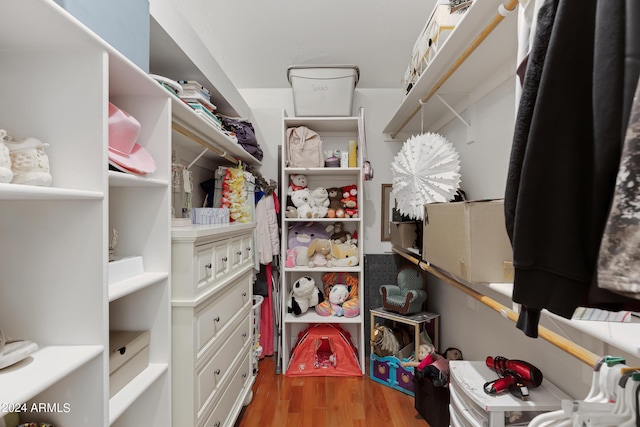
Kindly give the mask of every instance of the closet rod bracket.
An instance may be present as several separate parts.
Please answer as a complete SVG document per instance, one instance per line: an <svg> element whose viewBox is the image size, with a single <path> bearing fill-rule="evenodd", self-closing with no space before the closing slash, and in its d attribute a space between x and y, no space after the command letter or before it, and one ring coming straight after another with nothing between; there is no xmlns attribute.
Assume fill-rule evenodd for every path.
<svg viewBox="0 0 640 427"><path fill-rule="evenodd" d="M458 119L464 124L467 130L467 144L471 144L475 142L472 135L471 131L472 129L470 124L439 94L437 93L433 95L435 95L455 116ZM422 105L422 100L420 100L420 101Z"/></svg>

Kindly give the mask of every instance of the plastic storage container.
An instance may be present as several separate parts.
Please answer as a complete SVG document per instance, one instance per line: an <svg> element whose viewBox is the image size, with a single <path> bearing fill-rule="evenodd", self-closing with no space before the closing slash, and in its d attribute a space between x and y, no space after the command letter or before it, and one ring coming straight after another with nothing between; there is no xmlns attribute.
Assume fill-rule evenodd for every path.
<svg viewBox="0 0 640 427"><path fill-rule="evenodd" d="M352 116L352 111L354 90L359 79L359 68L355 65L299 65L288 67L287 76L293 90L295 116Z"/></svg>

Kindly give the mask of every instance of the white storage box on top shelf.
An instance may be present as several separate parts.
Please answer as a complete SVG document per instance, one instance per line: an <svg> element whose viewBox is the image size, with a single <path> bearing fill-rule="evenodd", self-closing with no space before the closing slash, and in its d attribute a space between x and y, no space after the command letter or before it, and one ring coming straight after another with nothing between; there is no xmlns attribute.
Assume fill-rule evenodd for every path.
<svg viewBox="0 0 640 427"><path fill-rule="evenodd" d="M295 113L296 116L351 116L354 90L359 80L359 68L355 65L297 65L288 67L287 77L292 87Z"/></svg>

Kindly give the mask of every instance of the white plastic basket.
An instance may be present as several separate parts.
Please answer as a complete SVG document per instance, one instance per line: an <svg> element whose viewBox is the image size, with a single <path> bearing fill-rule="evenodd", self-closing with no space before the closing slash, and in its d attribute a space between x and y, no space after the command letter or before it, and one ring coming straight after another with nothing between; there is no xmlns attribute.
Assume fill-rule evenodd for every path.
<svg viewBox="0 0 640 427"><path fill-rule="evenodd" d="M252 306L253 312L253 340L254 350L256 354L256 360L262 352L262 348L260 346L260 326L261 310L261 306L264 300L264 297L259 295L254 295L253 298L254 305Z"/></svg>

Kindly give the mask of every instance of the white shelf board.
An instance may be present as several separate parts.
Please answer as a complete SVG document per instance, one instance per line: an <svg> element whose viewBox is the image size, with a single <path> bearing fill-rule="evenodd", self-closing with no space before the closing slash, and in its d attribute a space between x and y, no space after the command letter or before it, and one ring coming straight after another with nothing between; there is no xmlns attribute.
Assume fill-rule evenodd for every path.
<svg viewBox="0 0 640 427"><path fill-rule="evenodd" d="M340 267L336 266L332 267L302 267L298 266L294 267L286 267L283 269L287 272L310 272L308 273L317 272L334 272L338 271L343 272L351 272L356 273L361 271L362 269L360 265L352 267Z"/></svg>
<svg viewBox="0 0 640 427"><path fill-rule="evenodd" d="M346 223L351 222L358 222L362 219L358 217L354 218L331 218L325 217L323 218L311 218L313 219L305 218L285 218L284 221L287 222L326 222L333 223L338 221Z"/></svg>
<svg viewBox="0 0 640 427"><path fill-rule="evenodd" d="M97 191L91 191L67 189L52 187L46 187L27 185L0 183L0 200L100 200L104 198L104 193Z"/></svg>
<svg viewBox="0 0 640 427"><path fill-rule="evenodd" d="M170 277L168 272L149 272L115 283L109 286L109 301L111 302L125 296L147 287L158 283Z"/></svg>
<svg viewBox="0 0 640 427"><path fill-rule="evenodd" d="M339 134L337 133L358 132L358 117L285 117L284 120L285 127L294 127L305 126L317 132Z"/></svg>
<svg viewBox="0 0 640 427"><path fill-rule="evenodd" d="M630 322L615 322L588 320L582 320L568 319L554 314L546 310L542 310L542 314L557 322L567 325L573 328L608 344L618 348L635 356L640 357L640 320L632 316ZM487 285L491 289L511 299L513 291L513 283L492 283Z"/></svg>
<svg viewBox="0 0 640 427"><path fill-rule="evenodd" d="M329 176L339 178L346 178L357 177L361 170L360 168L343 168L327 167L311 168L297 167L293 168L289 166L286 170L286 174L307 174L311 173L315 176Z"/></svg>
<svg viewBox="0 0 640 427"><path fill-rule="evenodd" d="M115 171L109 171L109 185L113 187L166 187L170 184L166 180L162 180L151 178Z"/></svg>
<svg viewBox="0 0 640 427"><path fill-rule="evenodd" d="M287 313L285 317L285 323L340 323L347 324L351 323L355 324L359 324L363 322L362 313L355 317L333 316L321 316L315 312L315 308L310 308L307 312L300 315L295 315L291 313Z"/></svg>
<svg viewBox="0 0 640 427"><path fill-rule="evenodd" d="M510 13L459 67L437 91L459 113L512 75L515 70L515 60L517 44L516 25L517 17L515 11ZM383 130L384 134L393 134L400 131L400 127L415 109L420 107L420 100L429 94L451 67L456 64L460 54L466 50L498 13L498 7L504 0L483 0L474 2L423 72ZM435 97L431 97L402 131L421 130L420 116L424 118L424 131L444 125L449 120L455 117L445 105ZM509 64L505 67L496 68L502 64Z"/></svg>
<svg viewBox="0 0 640 427"><path fill-rule="evenodd" d="M22 361L4 369L0 370L0 403L24 403L33 398L103 352L105 347L99 345L89 345L85 346L53 346L43 347Z"/></svg>
<svg viewBox="0 0 640 427"><path fill-rule="evenodd" d="M241 159L244 162L251 165L261 165L261 163L244 149L239 143L228 136L220 130L210 124L196 113L192 108L187 105L178 97L170 94L172 102L172 108L173 122L188 130L198 137L202 141L192 141L193 144L197 144L203 148L211 148L225 152L232 157Z"/></svg>
<svg viewBox="0 0 640 427"><path fill-rule="evenodd" d="M180 227L173 227L171 231L172 239L175 240L185 240L190 241L198 238L210 236L230 234L236 234L242 231L255 228L256 224L252 222L246 223L242 223L232 222L234 223L205 225L195 224L190 226Z"/></svg>
<svg viewBox="0 0 640 427"><path fill-rule="evenodd" d="M168 371L168 364L162 363L150 363L148 367L124 387L109 400L109 425L113 424L157 379Z"/></svg>

